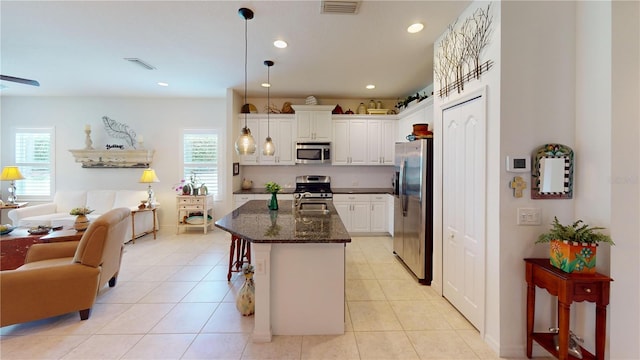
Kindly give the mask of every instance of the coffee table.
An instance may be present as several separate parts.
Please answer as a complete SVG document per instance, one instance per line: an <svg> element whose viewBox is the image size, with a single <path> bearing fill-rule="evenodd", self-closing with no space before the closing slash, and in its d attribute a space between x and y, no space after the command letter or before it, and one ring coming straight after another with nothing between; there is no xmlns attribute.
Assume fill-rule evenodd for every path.
<svg viewBox="0 0 640 360"><path fill-rule="evenodd" d="M24 264L27 252L30 246L34 244L65 241L76 241L81 239L83 232L78 232L75 230L63 230L53 231L48 234L40 235L33 235L27 232L27 228L16 228L11 233L0 236L0 270L13 270Z"/></svg>

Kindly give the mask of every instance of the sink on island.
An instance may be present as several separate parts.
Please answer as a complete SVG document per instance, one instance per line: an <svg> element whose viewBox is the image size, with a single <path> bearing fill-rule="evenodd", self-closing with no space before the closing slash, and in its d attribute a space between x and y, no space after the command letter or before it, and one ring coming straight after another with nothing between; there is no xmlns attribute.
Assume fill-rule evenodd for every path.
<svg viewBox="0 0 640 360"><path fill-rule="evenodd" d="M298 211L289 200L279 201L279 210L270 211L264 200L252 200L215 222L216 226L250 243L255 285L255 322L253 336L253 342L270 342L273 335L320 335L343 334L345 325L345 246L351 239L334 206L329 201L323 211L308 210Z"/></svg>

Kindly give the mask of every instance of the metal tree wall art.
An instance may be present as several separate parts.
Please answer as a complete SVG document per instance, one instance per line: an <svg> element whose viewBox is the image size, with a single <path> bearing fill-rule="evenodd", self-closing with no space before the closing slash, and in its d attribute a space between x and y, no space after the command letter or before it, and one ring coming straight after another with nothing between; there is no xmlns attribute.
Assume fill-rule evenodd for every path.
<svg viewBox="0 0 640 360"><path fill-rule="evenodd" d="M481 57L483 49L489 44L493 28L491 11L491 3L485 8L479 8L457 28L457 20L448 26L446 33L443 37L436 52L435 74L440 86L439 97L447 97L454 88L460 94L464 89L464 84L474 79L479 79L482 73L488 71L494 63L490 59L481 64Z"/></svg>
<svg viewBox="0 0 640 360"><path fill-rule="evenodd" d="M103 116L102 119L106 132L109 136L114 138L123 139L131 148L135 149L136 137L136 133L134 130L130 129L128 125L119 122L106 116Z"/></svg>

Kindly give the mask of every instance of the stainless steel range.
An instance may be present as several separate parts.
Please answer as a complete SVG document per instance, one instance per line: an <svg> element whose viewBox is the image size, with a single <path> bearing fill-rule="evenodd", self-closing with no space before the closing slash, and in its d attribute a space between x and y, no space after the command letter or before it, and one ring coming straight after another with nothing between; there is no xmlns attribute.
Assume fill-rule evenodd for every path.
<svg viewBox="0 0 640 360"><path fill-rule="evenodd" d="M302 198L319 200L319 199L331 201L333 197L333 194L331 188L331 180L330 176L312 175L296 176L296 187L294 191L294 199L298 199Z"/></svg>

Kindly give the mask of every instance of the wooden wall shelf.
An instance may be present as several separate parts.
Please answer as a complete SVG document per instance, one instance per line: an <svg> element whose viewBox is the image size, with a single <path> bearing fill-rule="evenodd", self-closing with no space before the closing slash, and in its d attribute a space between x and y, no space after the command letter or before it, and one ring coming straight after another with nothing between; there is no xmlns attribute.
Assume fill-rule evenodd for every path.
<svg viewBox="0 0 640 360"><path fill-rule="evenodd" d="M119 149L101 150L86 150L69 150L73 155L76 162L81 163L83 168L146 168L150 166L154 156L155 150L139 149L141 150L123 150Z"/></svg>

